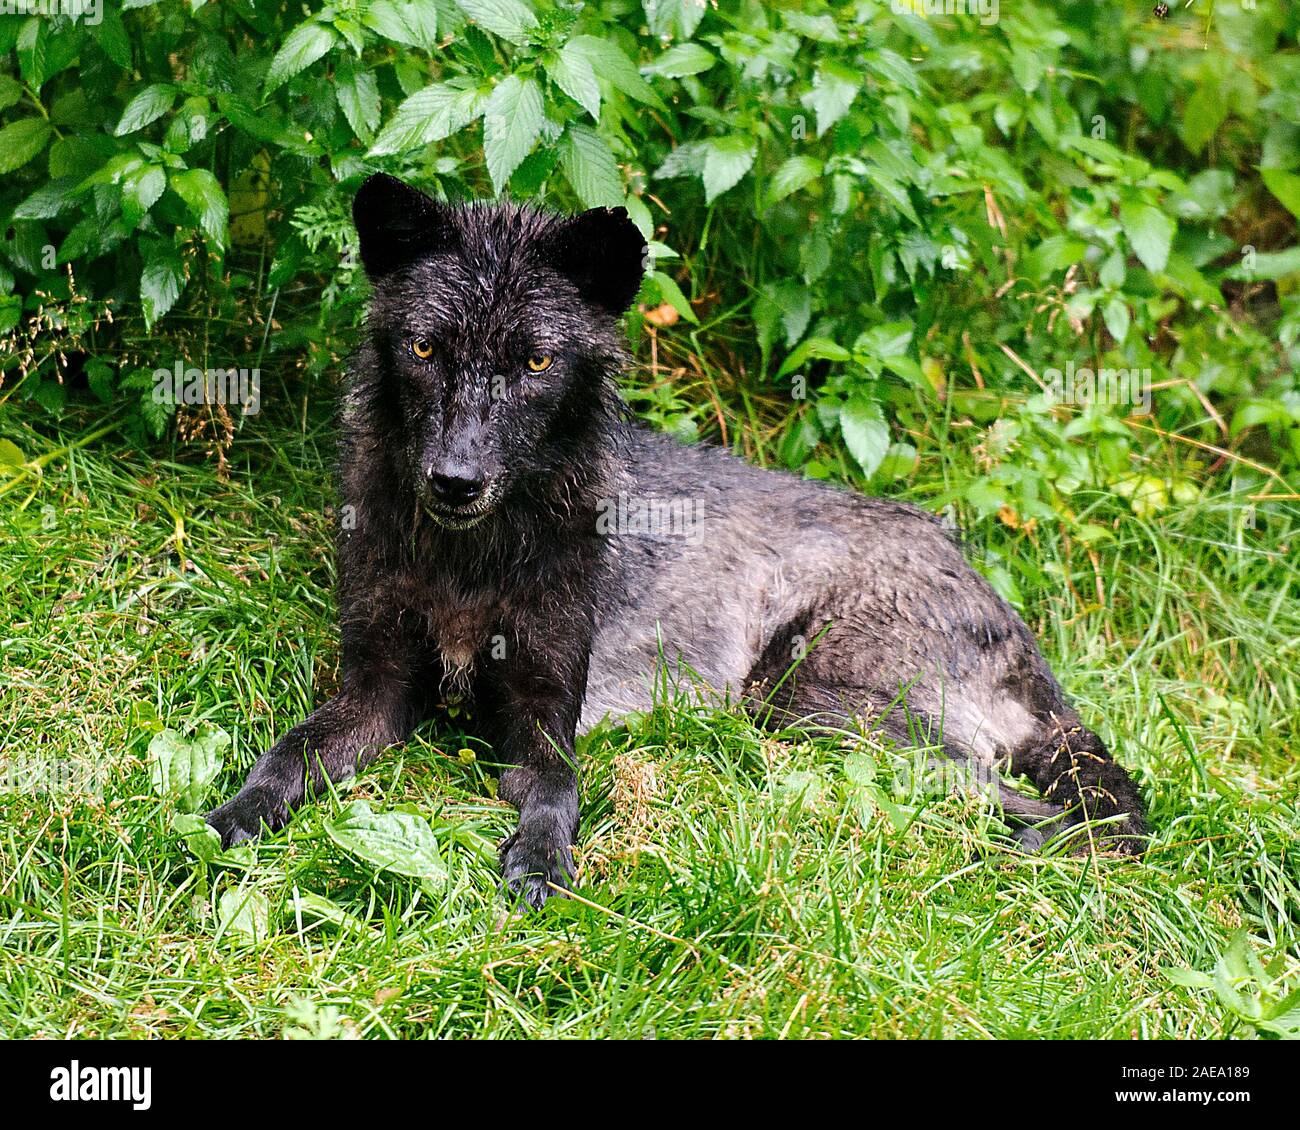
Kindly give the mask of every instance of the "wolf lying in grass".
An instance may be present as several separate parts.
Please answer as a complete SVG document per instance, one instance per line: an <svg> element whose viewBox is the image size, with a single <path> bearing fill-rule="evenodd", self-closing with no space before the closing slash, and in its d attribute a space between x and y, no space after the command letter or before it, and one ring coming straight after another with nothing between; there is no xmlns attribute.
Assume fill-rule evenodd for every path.
<svg viewBox="0 0 1300 1130"><path fill-rule="evenodd" d="M1003 810L1023 824L1027 844L1086 820L1113 816L1087 837L1123 851L1140 852L1145 827L1137 788L1069 705L1022 620L969 565L936 519L912 507L752 467L720 448L687 447L631 424L614 387L626 357L618 320L640 289L646 242L621 208L563 217L509 205L446 206L382 174L364 183L353 205L363 262L375 289L367 340L358 356L343 413L341 500L354 522L340 534L338 595L343 649L342 689L257 761L239 795L207 816L227 845L284 825L294 807L411 733L451 682L467 691L502 769L499 794L519 808L518 829L500 848L508 889L537 907L572 878L579 812L574 736L604 718L649 707L655 682L689 673L706 687L745 698L763 723L869 728L900 744L914 744L918 725L951 758L1026 775L1043 794L1039 801L1000 785ZM676 501L677 529L627 518Z"/></svg>

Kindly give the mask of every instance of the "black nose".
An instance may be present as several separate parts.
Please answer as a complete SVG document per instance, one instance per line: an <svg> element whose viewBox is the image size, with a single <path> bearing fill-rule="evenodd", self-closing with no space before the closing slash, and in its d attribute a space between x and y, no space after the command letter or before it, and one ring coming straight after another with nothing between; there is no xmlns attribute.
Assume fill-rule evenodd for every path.
<svg viewBox="0 0 1300 1130"><path fill-rule="evenodd" d="M429 472L429 489L434 499L442 504L453 507L463 507L475 501L482 493L485 485L481 474L469 467L441 467Z"/></svg>

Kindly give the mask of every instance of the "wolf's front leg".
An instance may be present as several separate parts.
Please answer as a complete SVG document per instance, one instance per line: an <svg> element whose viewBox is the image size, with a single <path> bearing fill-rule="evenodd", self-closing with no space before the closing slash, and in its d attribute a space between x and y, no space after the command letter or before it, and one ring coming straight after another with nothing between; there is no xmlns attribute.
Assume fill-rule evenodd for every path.
<svg viewBox="0 0 1300 1130"><path fill-rule="evenodd" d="M204 819L221 835L223 847L257 837L264 826L273 831L283 827L303 800L324 790L327 780L336 782L354 774L381 750L408 737L417 720L409 689L404 680L364 681L355 678L338 696L326 702L258 759L240 791L233 799L208 813Z"/></svg>
<svg viewBox="0 0 1300 1130"><path fill-rule="evenodd" d="M577 838L579 815L578 785L574 747L576 728L585 691L591 631L573 626L557 631L549 624L545 633L527 633L524 638L545 639L544 650L489 661L476 696L486 731L503 766L498 793L519 809L519 827L500 847L502 874L508 892L538 909L555 891L552 886L566 888L574 873L572 848Z"/></svg>

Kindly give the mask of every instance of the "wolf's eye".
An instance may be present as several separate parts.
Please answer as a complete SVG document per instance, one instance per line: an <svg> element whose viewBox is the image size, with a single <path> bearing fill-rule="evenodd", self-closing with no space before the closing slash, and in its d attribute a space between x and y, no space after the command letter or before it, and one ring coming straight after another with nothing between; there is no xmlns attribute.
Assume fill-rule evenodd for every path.
<svg viewBox="0 0 1300 1130"><path fill-rule="evenodd" d="M552 359L551 355L535 354L528 358L528 367L532 372L539 373L549 369L552 364Z"/></svg>
<svg viewBox="0 0 1300 1130"><path fill-rule="evenodd" d="M427 360L431 355L433 351L432 345L427 338L418 338L411 341L410 345L410 349L414 356L421 360Z"/></svg>

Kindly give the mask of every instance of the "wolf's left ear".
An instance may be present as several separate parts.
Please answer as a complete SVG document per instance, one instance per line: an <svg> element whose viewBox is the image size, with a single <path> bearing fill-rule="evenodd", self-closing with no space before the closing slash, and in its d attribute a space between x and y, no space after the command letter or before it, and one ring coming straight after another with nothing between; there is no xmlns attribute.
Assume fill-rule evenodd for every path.
<svg viewBox="0 0 1300 1130"><path fill-rule="evenodd" d="M557 229L548 248L550 264L574 283L586 301L617 316L628 308L640 289L649 255L647 241L623 207L591 209L574 217Z"/></svg>
<svg viewBox="0 0 1300 1130"><path fill-rule="evenodd" d="M449 209L426 194L387 174L376 174L369 177L359 189L353 203L353 219L359 235L362 261L370 278L376 280L445 244L450 234Z"/></svg>

